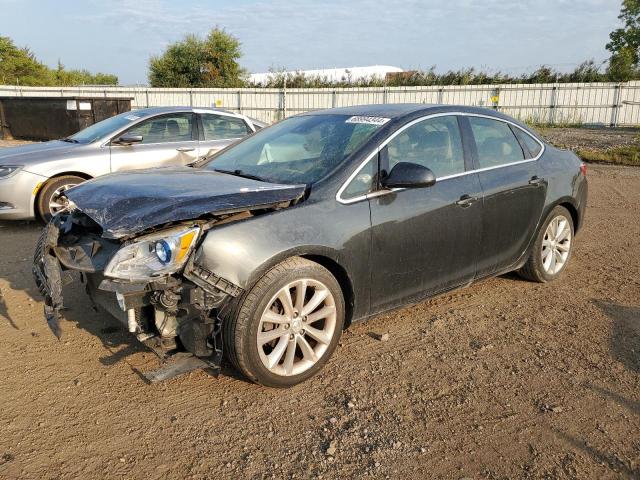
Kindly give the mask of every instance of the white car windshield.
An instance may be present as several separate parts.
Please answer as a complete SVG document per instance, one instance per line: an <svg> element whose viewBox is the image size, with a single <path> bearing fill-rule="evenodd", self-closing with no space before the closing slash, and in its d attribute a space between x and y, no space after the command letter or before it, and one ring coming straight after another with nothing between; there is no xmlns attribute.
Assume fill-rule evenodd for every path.
<svg viewBox="0 0 640 480"><path fill-rule="evenodd" d="M381 127L387 119L376 118L370 121L368 117L355 117L343 115L306 115L286 119L249 137L243 141L213 157L202 168L256 178L277 183L294 184L300 183L311 184L323 178L356 150Z"/></svg>

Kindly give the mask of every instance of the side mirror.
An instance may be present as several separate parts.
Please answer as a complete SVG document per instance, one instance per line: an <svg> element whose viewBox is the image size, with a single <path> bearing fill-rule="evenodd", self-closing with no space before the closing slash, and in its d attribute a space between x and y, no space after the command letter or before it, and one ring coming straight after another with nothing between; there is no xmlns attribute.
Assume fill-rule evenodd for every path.
<svg viewBox="0 0 640 480"><path fill-rule="evenodd" d="M421 165L407 162L400 162L394 166L386 177L382 181L382 185L387 188L419 188L433 186L436 182L436 178L432 170Z"/></svg>
<svg viewBox="0 0 640 480"><path fill-rule="evenodd" d="M118 138L113 141L113 143L121 145L130 145L135 143L139 143L143 141L143 136L141 135L132 135L124 134Z"/></svg>

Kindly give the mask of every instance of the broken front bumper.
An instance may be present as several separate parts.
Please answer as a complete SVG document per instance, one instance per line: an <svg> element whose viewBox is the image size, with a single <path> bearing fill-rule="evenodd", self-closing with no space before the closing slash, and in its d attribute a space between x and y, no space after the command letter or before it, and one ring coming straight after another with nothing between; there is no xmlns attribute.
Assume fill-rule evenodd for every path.
<svg viewBox="0 0 640 480"><path fill-rule="evenodd" d="M105 239L77 224L72 215L59 214L44 229L36 248L32 270L36 284L45 301L45 315L48 325L57 338L61 337L60 319L63 306L63 283L71 279L67 271L78 271L94 306L99 306L126 325L132 333L164 360L180 358L179 365L172 361L161 371L152 373L148 378L153 381L167 378L196 365L213 373L219 371L222 354L222 316L232 298L240 294L241 289L195 266L189 261L183 273L137 283L107 278L102 273L105 266L121 245L118 241ZM190 354L200 361L188 359Z"/></svg>
<svg viewBox="0 0 640 480"><path fill-rule="evenodd" d="M61 331L59 323L60 316L60 312L63 307L62 282L62 274L60 264L56 256L53 251L58 242L59 232L59 228L51 221L44 229L37 243L33 262L32 271L36 285L45 301L44 312L46 320L51 330L58 339L61 337Z"/></svg>

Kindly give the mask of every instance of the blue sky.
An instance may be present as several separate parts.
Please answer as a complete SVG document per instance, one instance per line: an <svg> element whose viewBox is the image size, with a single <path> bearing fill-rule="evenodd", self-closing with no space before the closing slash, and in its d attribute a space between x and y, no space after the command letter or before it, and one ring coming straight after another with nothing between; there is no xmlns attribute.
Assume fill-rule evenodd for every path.
<svg viewBox="0 0 640 480"><path fill-rule="evenodd" d="M586 59L605 60L609 54L604 48L610 31L618 26L619 0L405 0L339 0L324 1L302 0L179 0L120 0L111 2L98 0L0 0L0 35L10 36L19 46L29 46L44 63L54 67L59 59L69 68L83 68L117 74L122 84L145 83L149 56L162 52L167 45L188 33L204 34L216 24L239 38L243 46L242 65L252 72L267 71L271 66L302 69L361 66L377 64L398 66L405 69L427 68L435 64L438 71L471 66L520 74L544 63L566 71Z"/></svg>

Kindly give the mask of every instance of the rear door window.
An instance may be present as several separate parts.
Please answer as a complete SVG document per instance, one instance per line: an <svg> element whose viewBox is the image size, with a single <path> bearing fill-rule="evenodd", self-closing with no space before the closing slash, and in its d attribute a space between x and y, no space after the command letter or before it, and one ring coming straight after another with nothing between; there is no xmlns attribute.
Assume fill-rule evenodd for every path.
<svg viewBox="0 0 640 480"><path fill-rule="evenodd" d="M204 140L219 140L241 138L250 133L248 126L242 119L228 116L211 114L201 114L202 124L203 128Z"/></svg>
<svg viewBox="0 0 640 480"><path fill-rule="evenodd" d="M476 143L480 168L487 168L499 166L523 160L525 158L523 150L511 129L508 123L483 117L468 116L473 134Z"/></svg>

